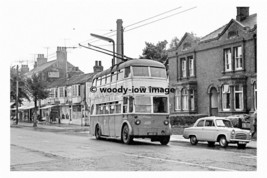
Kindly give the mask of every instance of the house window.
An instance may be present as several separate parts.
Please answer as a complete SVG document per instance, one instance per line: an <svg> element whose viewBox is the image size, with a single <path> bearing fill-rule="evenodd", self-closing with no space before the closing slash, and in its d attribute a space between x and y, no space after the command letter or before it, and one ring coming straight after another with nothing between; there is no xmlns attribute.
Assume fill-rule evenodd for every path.
<svg viewBox="0 0 267 178"><path fill-rule="evenodd" d="M257 83L255 82L253 86L254 100L254 109L257 110Z"/></svg>
<svg viewBox="0 0 267 178"><path fill-rule="evenodd" d="M55 92L55 98L59 97L58 96L58 89L56 87Z"/></svg>
<svg viewBox="0 0 267 178"><path fill-rule="evenodd" d="M191 90L190 97L190 106L192 111L195 110L195 101L194 97L195 93L194 90Z"/></svg>
<svg viewBox="0 0 267 178"><path fill-rule="evenodd" d="M79 94L79 86L77 85L73 85L72 88L72 96L75 96L73 97L78 96L79 96L80 92Z"/></svg>
<svg viewBox="0 0 267 178"><path fill-rule="evenodd" d="M229 85L223 85L222 88L222 102L223 110L230 110L230 89Z"/></svg>
<svg viewBox="0 0 267 178"><path fill-rule="evenodd" d="M183 89L182 92L182 109L184 110L188 110L188 93L187 89Z"/></svg>
<svg viewBox="0 0 267 178"><path fill-rule="evenodd" d="M243 87L241 85L237 85L237 87L236 85L234 89L235 103L235 109L238 110L242 110L243 108Z"/></svg>
<svg viewBox="0 0 267 178"><path fill-rule="evenodd" d="M194 76L194 60L192 56L190 56L189 58L188 56L189 66L189 76Z"/></svg>
<svg viewBox="0 0 267 178"><path fill-rule="evenodd" d="M61 87L59 89L59 97L64 97L64 89L65 88Z"/></svg>
<svg viewBox="0 0 267 178"><path fill-rule="evenodd" d="M235 66L235 70L241 70L243 67L242 51L242 47L240 45L239 47L235 47L234 50L234 54Z"/></svg>
<svg viewBox="0 0 267 178"><path fill-rule="evenodd" d="M182 60L182 77L186 77L187 76L186 73L186 60L184 57Z"/></svg>
<svg viewBox="0 0 267 178"><path fill-rule="evenodd" d="M225 67L225 71L232 71L232 66L231 53L231 49L225 49L224 52L224 59Z"/></svg>
<svg viewBox="0 0 267 178"><path fill-rule="evenodd" d="M179 94L181 94L179 89L176 89L175 96L175 110L181 110L181 95Z"/></svg>
<svg viewBox="0 0 267 178"><path fill-rule="evenodd" d="M50 92L50 97L53 98L55 97L55 89L51 89Z"/></svg>

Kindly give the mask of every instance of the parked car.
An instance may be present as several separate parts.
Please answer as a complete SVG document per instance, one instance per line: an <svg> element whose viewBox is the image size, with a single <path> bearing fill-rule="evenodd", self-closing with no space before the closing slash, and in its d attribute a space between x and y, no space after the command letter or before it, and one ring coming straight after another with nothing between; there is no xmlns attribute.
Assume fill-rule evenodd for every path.
<svg viewBox="0 0 267 178"><path fill-rule="evenodd" d="M251 132L247 130L243 130L238 128L234 128L231 121L228 119L224 117L218 117L212 116L214 117L207 117L198 119L192 127L186 128L184 130L183 137L187 139L190 139L190 144L195 145L200 141L207 141L209 146L214 146L215 142L219 142L220 146L223 147L227 147L229 142L230 143L235 143L237 144L239 148L245 148L247 143L249 143L251 139Z"/></svg>

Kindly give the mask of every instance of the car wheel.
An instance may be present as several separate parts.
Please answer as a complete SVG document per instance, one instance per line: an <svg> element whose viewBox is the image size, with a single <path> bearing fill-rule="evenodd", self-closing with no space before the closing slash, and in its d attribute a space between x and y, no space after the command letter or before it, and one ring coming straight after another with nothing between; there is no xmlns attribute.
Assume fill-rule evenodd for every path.
<svg viewBox="0 0 267 178"><path fill-rule="evenodd" d="M127 124L123 126L121 137L123 143L128 144L129 144L133 141L133 137L131 136L129 132L129 128Z"/></svg>
<svg viewBox="0 0 267 178"><path fill-rule="evenodd" d="M190 142L192 145L196 145L198 142L197 138L195 137L197 136L190 136Z"/></svg>
<svg viewBox="0 0 267 178"><path fill-rule="evenodd" d="M163 145L167 145L169 143L170 137L171 136L163 136L165 137L161 138L160 143Z"/></svg>
<svg viewBox="0 0 267 178"><path fill-rule="evenodd" d="M244 149L246 146L246 144L238 144L238 148Z"/></svg>
<svg viewBox="0 0 267 178"><path fill-rule="evenodd" d="M208 146L213 147L215 144L215 142L210 142L209 140L208 145Z"/></svg>
<svg viewBox="0 0 267 178"><path fill-rule="evenodd" d="M97 123L95 130L95 136L97 140L101 139L101 131L99 126Z"/></svg>
<svg viewBox="0 0 267 178"><path fill-rule="evenodd" d="M224 148L228 146L228 143L225 137L226 136L221 136L219 140L219 142L220 146Z"/></svg>

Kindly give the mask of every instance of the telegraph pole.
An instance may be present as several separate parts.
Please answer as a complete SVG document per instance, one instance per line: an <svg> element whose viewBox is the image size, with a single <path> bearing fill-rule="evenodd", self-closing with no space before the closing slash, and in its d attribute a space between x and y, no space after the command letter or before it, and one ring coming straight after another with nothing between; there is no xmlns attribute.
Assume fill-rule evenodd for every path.
<svg viewBox="0 0 267 178"><path fill-rule="evenodd" d="M19 78L18 71L18 64L17 66L17 70L16 68L17 72L16 83L16 125L18 125L18 88L19 90L18 83L18 76Z"/></svg>

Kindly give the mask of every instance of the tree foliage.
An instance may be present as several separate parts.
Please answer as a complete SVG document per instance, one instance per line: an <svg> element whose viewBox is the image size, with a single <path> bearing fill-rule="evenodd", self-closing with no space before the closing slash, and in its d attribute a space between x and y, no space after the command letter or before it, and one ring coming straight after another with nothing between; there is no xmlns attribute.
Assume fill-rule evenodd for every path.
<svg viewBox="0 0 267 178"><path fill-rule="evenodd" d="M174 50L178 49L178 45L180 41L177 37L174 37L171 41L169 47L170 50Z"/></svg>
<svg viewBox="0 0 267 178"><path fill-rule="evenodd" d="M165 40L163 41L159 41L156 45L152 43L146 42L145 43L146 46L145 47L143 50L142 56L139 57L142 59L150 59L155 60L161 62L165 62L167 58L167 53L166 46L168 42Z"/></svg>
<svg viewBox="0 0 267 178"><path fill-rule="evenodd" d="M21 104L22 104L23 100L26 99L29 101L30 101L30 96L29 98L28 92L25 86L26 86L26 82L24 78L20 75L20 73L17 74L17 71L13 68L15 67L11 67L10 70L10 99L11 101L15 101L16 99L16 82L18 78L18 103Z"/></svg>
<svg viewBox="0 0 267 178"><path fill-rule="evenodd" d="M168 49L167 50L167 46L168 42L166 40L162 41L159 41L156 45L152 43L148 42L145 42L145 47L143 50L142 56L139 57L142 59L150 59L158 61L163 63L167 60L168 56L168 50L169 50L177 49L180 41L177 37L174 37L171 41Z"/></svg>
<svg viewBox="0 0 267 178"><path fill-rule="evenodd" d="M37 102L40 100L45 99L49 96L49 92L46 88L46 84L45 83L42 79L41 75L35 74L31 76L33 77L27 79L27 89L30 95L34 102L35 109L34 118L34 125L32 126L36 127L37 125Z"/></svg>

